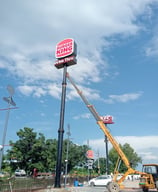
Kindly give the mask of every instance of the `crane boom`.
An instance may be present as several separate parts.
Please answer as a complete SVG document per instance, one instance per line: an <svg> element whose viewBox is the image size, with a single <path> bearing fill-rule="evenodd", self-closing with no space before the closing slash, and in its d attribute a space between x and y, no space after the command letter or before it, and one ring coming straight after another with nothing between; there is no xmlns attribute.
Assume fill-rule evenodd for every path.
<svg viewBox="0 0 158 192"><path fill-rule="evenodd" d="M128 170L127 171L117 182L119 184L121 184L124 180L127 175L137 173L142 173L131 168L130 164L128 159L122 150L117 142L114 138L110 133L108 129L106 124L103 122L93 105L90 104L87 99L83 94L81 90L77 87L73 80L67 72L67 77L80 96L87 107L94 117L96 119L97 123L101 129L107 137L120 157L126 166Z"/></svg>
<svg viewBox="0 0 158 192"><path fill-rule="evenodd" d="M99 115L93 105L89 104L88 100L87 99L82 93L83 92L79 90L79 89L75 84L73 80L67 72L67 77L80 96L89 110L92 114L96 120L98 124L104 133L106 135L113 146L118 153L121 158L127 167L128 169L130 166L130 164L127 158L119 146L119 145L115 139L113 138L108 129L106 125L101 119Z"/></svg>
<svg viewBox="0 0 158 192"><path fill-rule="evenodd" d="M93 105L90 104L85 96L83 95L81 90L79 90L79 89L75 84L71 77L70 76L68 72L66 75L69 80L73 86L76 90L77 92L80 96L87 107L93 115L96 120L96 121L100 121L101 120L99 115L96 111Z"/></svg>

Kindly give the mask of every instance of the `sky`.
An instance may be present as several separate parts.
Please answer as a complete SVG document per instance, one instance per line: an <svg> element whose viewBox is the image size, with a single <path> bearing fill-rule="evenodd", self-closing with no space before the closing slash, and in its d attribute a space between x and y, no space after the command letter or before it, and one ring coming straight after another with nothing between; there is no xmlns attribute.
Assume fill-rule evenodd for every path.
<svg viewBox="0 0 158 192"><path fill-rule="evenodd" d="M94 105L96 110L100 116L104 116L109 115L113 116L114 124L108 125L108 128L117 142L122 144L129 143L138 155L142 157L143 163L158 163L158 91L157 87L158 77L157 73L158 69L158 0L139 0L135 1L127 0L99 0L82 0L78 1L68 0L67 1L61 0L29 0L25 1L17 0L0 0L0 21L1 25L0 34L0 98L10 96L6 86L11 85L15 91L13 98L18 108L10 110L10 114L7 128L6 141L6 146L10 140L14 141L18 140L17 132L25 127L33 128L35 132L44 134L47 139L51 139L58 138L63 73L63 69L57 69L54 65L56 60L55 55L55 48L57 43L67 38L73 38L77 45L77 64L67 68L68 72L90 103ZM71 137L70 139L75 143L80 145L87 144L94 150L95 156L99 150L99 155L105 157L105 151L104 134L97 124L96 121L76 92L69 81L67 79L64 124L64 139L67 138L68 127L70 127ZM1 138L6 120L6 110L0 110L0 134ZM9 106L2 98L0 101L0 109L5 109Z"/></svg>

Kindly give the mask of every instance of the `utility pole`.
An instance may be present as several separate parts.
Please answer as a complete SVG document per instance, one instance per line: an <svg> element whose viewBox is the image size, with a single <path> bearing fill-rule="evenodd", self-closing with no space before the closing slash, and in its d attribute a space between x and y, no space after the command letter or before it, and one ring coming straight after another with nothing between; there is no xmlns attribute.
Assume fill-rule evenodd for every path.
<svg viewBox="0 0 158 192"><path fill-rule="evenodd" d="M70 125L68 124L67 138L67 146L66 153L65 166L65 174L64 187L66 187L67 180L68 166L68 157L69 151L70 137L71 136L70 129Z"/></svg>
<svg viewBox="0 0 158 192"><path fill-rule="evenodd" d="M100 162L99 158L100 158L99 150L97 151L98 163L98 173L100 176Z"/></svg>
<svg viewBox="0 0 158 192"><path fill-rule="evenodd" d="M105 136L105 140L103 141L105 141L106 155L106 174L109 174L109 161L108 148L108 140L106 134Z"/></svg>
<svg viewBox="0 0 158 192"><path fill-rule="evenodd" d="M5 143L6 136L8 124L10 112L10 108L11 110L10 106L16 106L16 104L13 100L12 96L14 95L14 88L12 86L8 85L7 88L8 91L10 96L8 97L3 97L3 100L8 103L8 106L6 116L5 123L4 127L2 140L2 144L0 148L0 170L1 172L3 157L3 151Z"/></svg>

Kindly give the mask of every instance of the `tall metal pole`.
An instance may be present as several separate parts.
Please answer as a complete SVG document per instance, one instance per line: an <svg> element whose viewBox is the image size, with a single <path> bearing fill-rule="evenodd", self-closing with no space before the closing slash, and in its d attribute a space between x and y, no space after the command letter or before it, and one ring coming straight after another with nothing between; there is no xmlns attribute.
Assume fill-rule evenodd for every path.
<svg viewBox="0 0 158 192"><path fill-rule="evenodd" d="M12 106L16 106L16 104L13 100L12 97L14 93L14 88L12 86L8 85L7 88L8 91L10 95L9 97L3 97L3 100L7 102L8 103L8 107L6 115L5 123L3 132L2 141L2 147L0 149L0 172L2 168L3 154L4 150L3 150L4 148L6 136L8 124L9 116L11 107L10 109L11 104Z"/></svg>
<svg viewBox="0 0 158 192"><path fill-rule="evenodd" d="M64 121L65 105L66 89L66 79L67 67L65 63L63 70L63 75L62 90L61 103L60 116L60 120L58 132L58 144L57 157L56 168L55 185L54 187L56 188L60 188L61 186L60 182L61 172L62 155L63 140L64 130Z"/></svg>
<svg viewBox="0 0 158 192"><path fill-rule="evenodd" d="M100 159L99 151L99 149L97 155L98 153L98 173L100 176L100 161L99 157Z"/></svg>
<svg viewBox="0 0 158 192"><path fill-rule="evenodd" d="M6 117L5 122L3 133L2 142L2 147L0 153L0 172L2 168L3 154L3 150L4 152L3 148L4 150L5 141L7 130L8 123L10 111L10 109L8 109L6 113ZM10 104L9 102L8 108L10 108Z"/></svg>
<svg viewBox="0 0 158 192"><path fill-rule="evenodd" d="M108 140L106 134L105 136L105 140L106 154L106 174L109 174L109 162L108 149Z"/></svg>
<svg viewBox="0 0 158 192"><path fill-rule="evenodd" d="M71 133L70 132L70 125L68 125L67 139L67 148L66 153L65 166L65 174L64 187L66 187L67 179L68 165L68 161L69 147L69 142Z"/></svg>

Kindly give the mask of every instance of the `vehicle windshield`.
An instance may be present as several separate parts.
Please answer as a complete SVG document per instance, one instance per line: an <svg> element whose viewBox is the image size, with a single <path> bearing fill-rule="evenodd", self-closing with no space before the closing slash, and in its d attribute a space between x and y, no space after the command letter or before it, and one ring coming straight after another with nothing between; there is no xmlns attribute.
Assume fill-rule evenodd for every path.
<svg viewBox="0 0 158 192"><path fill-rule="evenodd" d="M143 167L143 171L150 174L156 174L157 170L156 172L156 167L151 165L149 166L145 166Z"/></svg>
<svg viewBox="0 0 158 192"><path fill-rule="evenodd" d="M103 179L107 179L111 177L107 176L99 176L95 179L100 179L98 180Z"/></svg>

